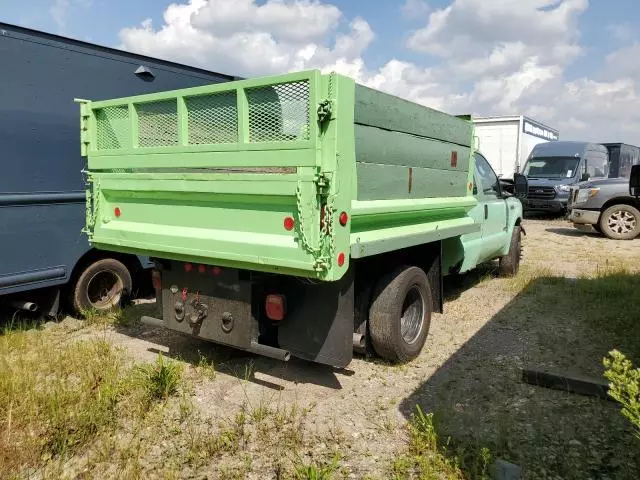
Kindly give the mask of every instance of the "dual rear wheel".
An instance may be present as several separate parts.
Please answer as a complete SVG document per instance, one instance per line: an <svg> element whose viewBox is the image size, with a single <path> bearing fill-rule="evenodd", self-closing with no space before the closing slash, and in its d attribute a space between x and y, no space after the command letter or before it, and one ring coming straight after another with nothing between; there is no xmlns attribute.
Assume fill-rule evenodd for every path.
<svg viewBox="0 0 640 480"><path fill-rule="evenodd" d="M428 336L434 304L430 284L426 273L418 266L403 266L380 280L375 290L369 311L368 320L370 341L375 353L389 362L407 362L416 358L420 353ZM522 231L520 226L516 226L513 231L508 254L500 258L500 276L515 276L519 270L522 249L521 240Z"/></svg>
<svg viewBox="0 0 640 480"><path fill-rule="evenodd" d="M398 269L381 280L376 289L369 311L369 330L372 347L379 356L390 362L407 362L416 358L424 346L430 326L433 304L430 286L425 272L417 266L407 266Z"/></svg>

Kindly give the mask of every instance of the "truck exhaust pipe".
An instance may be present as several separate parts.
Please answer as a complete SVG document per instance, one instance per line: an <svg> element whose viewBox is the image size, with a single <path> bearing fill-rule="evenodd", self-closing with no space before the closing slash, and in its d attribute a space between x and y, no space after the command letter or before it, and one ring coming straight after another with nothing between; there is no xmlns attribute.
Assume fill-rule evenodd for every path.
<svg viewBox="0 0 640 480"><path fill-rule="evenodd" d="M246 350L252 353L282 361L289 361L291 355L289 351L265 345L252 341L250 347ZM143 316L139 319L141 323L147 326L155 328L166 328L165 322L163 320L147 316Z"/></svg>
<svg viewBox="0 0 640 480"><path fill-rule="evenodd" d="M248 350L249 352L253 353L267 357L276 359L282 361L289 361L290 357L290 353L289 351L265 345L252 341L251 346Z"/></svg>
<svg viewBox="0 0 640 480"><path fill-rule="evenodd" d="M165 324L163 320L152 317L146 316L142 316L140 319L141 323L147 326L155 328L164 328Z"/></svg>
<svg viewBox="0 0 640 480"><path fill-rule="evenodd" d="M23 301L14 301L10 303L12 307L21 310L31 312L36 312L38 309L38 304L33 302Z"/></svg>

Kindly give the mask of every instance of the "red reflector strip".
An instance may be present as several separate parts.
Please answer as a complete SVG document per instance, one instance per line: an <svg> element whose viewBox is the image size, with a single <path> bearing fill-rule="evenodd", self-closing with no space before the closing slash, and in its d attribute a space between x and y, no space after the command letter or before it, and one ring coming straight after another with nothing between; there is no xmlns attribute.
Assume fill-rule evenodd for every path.
<svg viewBox="0 0 640 480"><path fill-rule="evenodd" d="M271 320L276 321L280 321L284 319L285 313L285 297L282 295L277 295L267 295L265 302L265 309L267 317Z"/></svg>
<svg viewBox="0 0 640 480"><path fill-rule="evenodd" d="M156 270L152 270L152 284L155 290L160 290L162 287L161 275L160 271Z"/></svg>

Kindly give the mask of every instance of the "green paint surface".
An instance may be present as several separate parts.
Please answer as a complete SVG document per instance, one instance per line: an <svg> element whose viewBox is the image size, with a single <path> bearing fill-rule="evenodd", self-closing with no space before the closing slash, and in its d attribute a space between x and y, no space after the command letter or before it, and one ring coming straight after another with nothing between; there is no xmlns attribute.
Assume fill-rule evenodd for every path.
<svg viewBox="0 0 640 480"><path fill-rule="evenodd" d="M316 278L329 281L340 279L348 269L350 259L475 232L479 228L467 214L477 204L468 187L473 131L470 122L354 84L350 78L309 71L274 77L253 79L120 99L81 103L82 151L88 158L87 230L91 242L98 248L165 258ZM285 229L285 218L294 218L294 229ZM344 227L338 220L342 211L350 219ZM457 152L456 166L451 163L451 151ZM337 261L344 254L344 265Z"/></svg>

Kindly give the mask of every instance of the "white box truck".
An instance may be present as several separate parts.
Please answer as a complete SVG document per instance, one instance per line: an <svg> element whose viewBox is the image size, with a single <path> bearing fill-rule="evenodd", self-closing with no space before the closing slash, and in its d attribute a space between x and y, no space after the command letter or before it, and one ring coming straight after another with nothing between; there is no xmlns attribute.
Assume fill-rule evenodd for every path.
<svg viewBox="0 0 640 480"><path fill-rule="evenodd" d="M477 143L478 148L489 161L498 176L504 179L513 179L513 174L521 169L533 148L540 143L559 140L559 131L522 115L513 115L511 116L473 117L473 121L475 125L475 134L478 139Z"/></svg>

